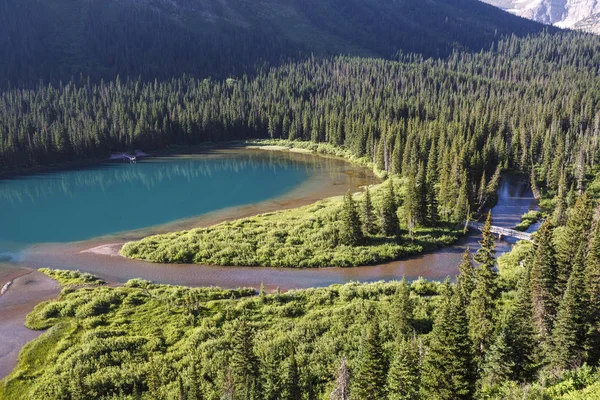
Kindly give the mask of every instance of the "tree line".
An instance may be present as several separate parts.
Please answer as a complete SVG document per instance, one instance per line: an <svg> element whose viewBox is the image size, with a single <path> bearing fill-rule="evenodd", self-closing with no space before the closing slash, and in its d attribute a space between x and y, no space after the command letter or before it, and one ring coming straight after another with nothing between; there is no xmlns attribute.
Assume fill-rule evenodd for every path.
<svg viewBox="0 0 600 400"><path fill-rule="evenodd" d="M581 192L598 159L598 149L600 81L596 75L599 39L580 34L545 35L523 39L513 37L502 41L492 50L475 54L457 52L445 59L425 60L418 56L403 56L399 62L341 57L329 59L314 58L269 69L252 78L243 76L222 81L202 80L186 77L149 83L138 80L118 80L97 84L87 81L39 87L35 90L15 89L0 93L0 167L9 170L91 158L104 158L111 151L137 148L160 149L172 144L189 144L257 138L281 138L342 146L356 156L370 158L379 169L408 177L425 184L429 209L438 208L441 219L461 221L470 212L480 211L493 197L492 188L500 168L532 173L532 185L555 195L562 180L565 197L571 189ZM415 209L418 220L428 211Z"/></svg>

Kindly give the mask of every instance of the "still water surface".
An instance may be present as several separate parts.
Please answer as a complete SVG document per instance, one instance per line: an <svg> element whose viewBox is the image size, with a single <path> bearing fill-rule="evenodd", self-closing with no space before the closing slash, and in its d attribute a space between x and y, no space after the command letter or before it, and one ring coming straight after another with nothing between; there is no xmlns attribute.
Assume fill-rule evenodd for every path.
<svg viewBox="0 0 600 400"><path fill-rule="evenodd" d="M0 181L0 253L14 251L35 243L80 241L109 234L163 224L234 206L255 203L283 195L306 181L320 165L293 158L284 153L276 155L265 151L248 151L244 152L222 152L211 155L148 159L135 164L121 163L108 164L85 170L74 170L36 175Z"/></svg>

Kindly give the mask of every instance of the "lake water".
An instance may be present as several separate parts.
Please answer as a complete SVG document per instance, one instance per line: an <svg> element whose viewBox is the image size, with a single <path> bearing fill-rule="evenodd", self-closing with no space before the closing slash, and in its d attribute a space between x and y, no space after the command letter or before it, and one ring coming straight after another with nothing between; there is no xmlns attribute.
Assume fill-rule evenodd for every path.
<svg viewBox="0 0 600 400"><path fill-rule="evenodd" d="M109 234L163 224L230 207L259 202L282 195L294 189L311 177L320 165L300 160L282 153L276 155L265 151L246 151L141 160L138 164L112 163L88 169L57 172L0 181L0 252L11 252L36 243L80 241Z"/></svg>

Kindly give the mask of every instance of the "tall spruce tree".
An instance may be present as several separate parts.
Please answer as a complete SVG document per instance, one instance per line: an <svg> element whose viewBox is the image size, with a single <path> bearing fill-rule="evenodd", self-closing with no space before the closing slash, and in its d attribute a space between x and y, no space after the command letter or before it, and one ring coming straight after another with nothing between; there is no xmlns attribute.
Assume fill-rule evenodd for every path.
<svg viewBox="0 0 600 400"><path fill-rule="evenodd" d="M362 244L364 240L360 219L355 202L351 193L347 192L344 198L342 213L342 228L340 232L340 237L343 243L350 246L356 246Z"/></svg>
<svg viewBox="0 0 600 400"><path fill-rule="evenodd" d="M494 323L495 301L497 289L495 266L495 244L491 228L491 213L488 213L486 221L482 230L482 239L480 242L481 247L476 254L476 260L480 263L475 272L475 285L472 292L467 312L469 319L469 336L472 341L475 359L480 368L485 354L493 337Z"/></svg>
<svg viewBox="0 0 600 400"><path fill-rule="evenodd" d="M387 369L386 358L381 341L379 324L377 318L374 318L372 323L367 332L367 334L362 346L355 370L352 386L351 397L354 400L379 400L385 398L385 389Z"/></svg>
<svg viewBox="0 0 600 400"><path fill-rule="evenodd" d="M554 227L551 221L547 220L540 227L534 239L534 252L531 267L531 273L530 282L533 307L533 317L535 326L540 339L542 343L548 344L552 327L556 314L557 303L556 286L556 258L553 240L553 235Z"/></svg>
<svg viewBox="0 0 600 400"><path fill-rule="evenodd" d="M459 274L457 278L457 289L459 293L462 298L465 305L469 305L471 294L475 287L475 268L473 262L471 253L468 247L463 254L462 260L459 266Z"/></svg>
<svg viewBox="0 0 600 400"><path fill-rule="evenodd" d="M365 235L370 235L376 233L377 229L376 224L377 223L373 205L369 188L367 185L365 192L364 198L362 204L361 210L361 214L362 228Z"/></svg>
<svg viewBox="0 0 600 400"><path fill-rule="evenodd" d="M429 226L433 226L439 221L438 200L438 194L436 188L436 184L438 181L438 173L439 175L437 159L438 156L436 143L435 139L432 143L427 161L426 180L426 196L427 212L426 221Z"/></svg>
<svg viewBox="0 0 600 400"><path fill-rule="evenodd" d="M390 179L387 184L387 189L384 194L382 203L381 214L381 225L382 233L387 236L393 236L400 237L400 226L397 211L398 208L392 179Z"/></svg>
<svg viewBox="0 0 600 400"><path fill-rule="evenodd" d="M419 345L416 339L405 338L397 341L395 352L388 374L387 381L387 386L388 400L415 400L419 399L420 374Z"/></svg>
<svg viewBox="0 0 600 400"><path fill-rule="evenodd" d="M291 353L285 363L283 383L282 391L280 399L283 400L302 400L302 393L299 382L300 380L299 371L294 348L292 345L291 349Z"/></svg>
<svg viewBox="0 0 600 400"><path fill-rule="evenodd" d="M419 223L421 208L419 196L419 191L415 180L412 176L408 178L408 182L406 188L406 194L404 200L403 208L404 212L405 222L408 229L409 235L412 239L415 228Z"/></svg>
<svg viewBox="0 0 600 400"><path fill-rule="evenodd" d="M585 297L583 273L582 269L579 265L574 265L562 299L560 303L556 319L552 333L552 346L549 356L550 366L556 370L562 370L580 366L584 360L585 328Z"/></svg>
<svg viewBox="0 0 600 400"><path fill-rule="evenodd" d="M241 319L237 325L233 339L232 348L232 352L230 360L230 367L234 392L234 400L259 400L260 394L259 363L254 351L254 337L252 327L245 319Z"/></svg>
<svg viewBox="0 0 600 400"><path fill-rule="evenodd" d="M485 384L497 384L506 380L521 381L531 378L535 368L536 342L532 314L532 306L530 290L530 275L527 270L519 280L516 297L514 304L509 306L502 316L495 338L485 356L483 371Z"/></svg>
<svg viewBox="0 0 600 400"><path fill-rule="evenodd" d="M586 350L588 362L593 365L597 364L600 360L600 222L596 221L594 227L584 273L585 299L587 307L586 319L587 323L586 336Z"/></svg>
<svg viewBox="0 0 600 400"><path fill-rule="evenodd" d="M421 398L436 400L467 400L472 398L474 392L475 374L473 361L472 344L469 338L468 331L467 316L458 291L453 291L447 279L443 289L441 302L439 306L431 337L430 343L426 353L423 365L420 393Z"/></svg>
<svg viewBox="0 0 600 400"><path fill-rule="evenodd" d="M412 322L413 316L413 305L410 296L410 286L403 278L400 285L397 289L392 301L391 316L391 320L393 324L395 333L397 338L408 338L413 332Z"/></svg>
<svg viewBox="0 0 600 400"><path fill-rule="evenodd" d="M590 234L593 217L593 203L588 195L585 193L578 197L573 208L569 211L566 225L562 233L557 239L557 291L558 299L562 299L563 294L566 288L567 282L571 274L573 266L583 266L586 260Z"/></svg>

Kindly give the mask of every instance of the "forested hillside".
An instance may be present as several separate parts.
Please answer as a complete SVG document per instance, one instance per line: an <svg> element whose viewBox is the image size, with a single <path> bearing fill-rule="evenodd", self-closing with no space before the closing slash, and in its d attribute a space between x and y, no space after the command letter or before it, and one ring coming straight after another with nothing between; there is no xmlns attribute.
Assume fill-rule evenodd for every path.
<svg viewBox="0 0 600 400"><path fill-rule="evenodd" d="M209 76L221 78L254 71L256 63L276 63L291 57L314 54L335 55L340 53L391 58L399 51L420 53L430 56L447 55L454 49L481 50L504 35L513 34L521 36L543 30L542 25L513 16L475 0L404 0L400 1L380 0L261 0L257 1L165 0L26 0L18 1L0 0L0 87L6 87L9 81L14 86L36 86L41 79L47 82L68 81L71 77L97 80L141 76L144 80L163 79L186 73L202 78Z"/></svg>

